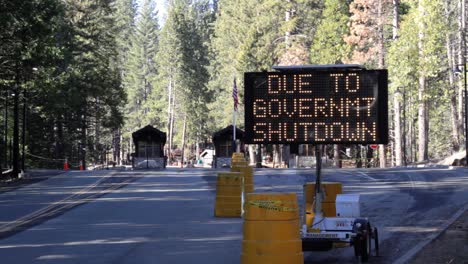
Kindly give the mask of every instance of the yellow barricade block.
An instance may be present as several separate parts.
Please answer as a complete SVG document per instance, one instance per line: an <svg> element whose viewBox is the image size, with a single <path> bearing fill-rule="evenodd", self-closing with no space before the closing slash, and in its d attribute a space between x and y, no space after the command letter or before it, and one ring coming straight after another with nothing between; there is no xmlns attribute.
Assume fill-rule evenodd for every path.
<svg viewBox="0 0 468 264"><path fill-rule="evenodd" d="M237 172L221 172L223 173L218 173L217 180L217 185L240 185L238 186L242 185L242 182L243 178L241 173Z"/></svg>
<svg viewBox="0 0 468 264"><path fill-rule="evenodd" d="M253 177L254 174L253 173L254 170L253 167L247 166L243 166L245 167L240 167L239 170L240 173L243 174L244 178L249 178Z"/></svg>
<svg viewBox="0 0 468 264"><path fill-rule="evenodd" d="M335 202L337 194L341 194L342 192L342 184L338 182L326 182L322 183L322 190L324 194L324 198L322 202ZM309 203L313 203L313 202L315 198L315 183L314 183L309 182L305 184L305 194L306 202Z"/></svg>
<svg viewBox="0 0 468 264"><path fill-rule="evenodd" d="M242 193L242 186L238 185L239 186L225 185L218 185L216 191L216 193L217 197L224 196L236 196L241 197Z"/></svg>
<svg viewBox="0 0 468 264"><path fill-rule="evenodd" d="M249 240L243 240L242 244L243 250L243 254L248 255L258 254L261 255L276 254L280 252L302 253L302 240L298 239L294 240L277 240L271 241Z"/></svg>
<svg viewBox="0 0 468 264"><path fill-rule="evenodd" d="M244 186L244 192L247 193L253 193L254 191L254 186L253 182L252 184L245 183Z"/></svg>
<svg viewBox="0 0 468 264"><path fill-rule="evenodd" d="M291 220L298 219L299 215L296 193L252 193L246 195L246 200L244 205L245 215L245 220Z"/></svg>
<svg viewBox="0 0 468 264"><path fill-rule="evenodd" d="M220 204L220 205L215 207L215 216L218 217L241 217L242 212L241 208L237 209L238 208L233 208L233 206L229 206L224 204Z"/></svg>
<svg viewBox="0 0 468 264"><path fill-rule="evenodd" d="M301 253L291 254L274 254L270 255L248 254L242 254L241 257L241 263L244 264L304 264L304 259L302 251Z"/></svg>
<svg viewBox="0 0 468 264"><path fill-rule="evenodd" d="M245 157L243 153L239 152L234 152L232 155L232 159L236 159L236 158L240 159L240 158L244 159Z"/></svg>
<svg viewBox="0 0 468 264"><path fill-rule="evenodd" d="M280 240L294 240L300 236L300 225L299 220L295 220L275 221L245 221L243 227L243 239L246 240L273 241Z"/></svg>
<svg viewBox="0 0 468 264"><path fill-rule="evenodd" d="M238 172L224 172L218 173L217 180L217 186L215 204L215 216L220 217L240 217L242 214L242 200L243 178L242 174Z"/></svg>
<svg viewBox="0 0 468 264"><path fill-rule="evenodd" d="M240 167L244 167L248 166L248 162L244 160L245 161L232 161L231 164L231 168Z"/></svg>
<svg viewBox="0 0 468 264"><path fill-rule="evenodd" d="M241 206L241 201L242 203L241 196L217 196L216 199L216 204L221 203L239 203L239 206Z"/></svg>
<svg viewBox="0 0 468 264"><path fill-rule="evenodd" d="M299 219L297 198L295 193L252 193L246 195L246 200L244 206L245 210L243 230L244 237L242 245L241 264L303 264L302 242L300 237L299 226Z"/></svg>

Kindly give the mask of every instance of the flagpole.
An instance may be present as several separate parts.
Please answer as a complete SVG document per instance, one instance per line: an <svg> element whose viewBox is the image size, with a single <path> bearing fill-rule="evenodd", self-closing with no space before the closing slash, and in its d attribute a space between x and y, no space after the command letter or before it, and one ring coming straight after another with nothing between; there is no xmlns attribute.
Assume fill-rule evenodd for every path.
<svg viewBox="0 0 468 264"><path fill-rule="evenodd" d="M233 152L237 152L236 139L236 111L234 108L233 113Z"/></svg>
<svg viewBox="0 0 468 264"><path fill-rule="evenodd" d="M236 78L234 76L233 87L233 98L234 102L233 109L233 143L232 141L233 152L237 152L236 139L236 115L238 104L238 99L236 82Z"/></svg>

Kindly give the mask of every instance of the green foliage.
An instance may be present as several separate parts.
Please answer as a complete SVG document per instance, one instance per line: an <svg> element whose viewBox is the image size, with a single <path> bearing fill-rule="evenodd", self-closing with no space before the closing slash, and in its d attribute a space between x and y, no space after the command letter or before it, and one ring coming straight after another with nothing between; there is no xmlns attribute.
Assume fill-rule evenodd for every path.
<svg viewBox="0 0 468 264"><path fill-rule="evenodd" d="M4 111L8 110L8 129L1 130L11 139L13 114L11 102L5 109L4 100L11 100L15 88L26 92L28 107L28 138L25 145L28 152L48 159L29 158L28 163L35 166L61 166L61 161L46 160L68 158L75 166L83 157L89 162L101 162L103 153L113 145L115 132L122 128L125 142L129 142L131 133L142 126L150 124L168 132L171 111L175 119L175 143L180 146L184 117L187 116L187 139L189 143L211 138L213 132L232 123L233 102L232 97L233 79L237 80L239 99L238 126L243 127L243 72L269 70L274 64L331 63L355 60L372 67L376 65L377 59L378 26L383 23L385 40L390 39L391 1L383 0L382 21L376 19L377 1L357 0L353 1L337 0L172 0L168 2L167 20L159 29L155 0L144 0L137 13L136 0L114 0L78 1L44 0L14 1L0 0L0 48L1 126L4 120ZM457 58L447 58L445 36L453 39L457 37L456 2L448 3L453 18L446 18L443 0L407 0L400 3L401 26L398 39L386 43L387 51L385 59L390 75L390 95L397 90L404 92L407 123L417 121L418 76L425 75L427 84L423 99L429 101L429 150L432 157L449 153L449 128L444 121L449 119L450 97L454 93L447 90L448 61ZM0 159L6 160L2 151Z"/></svg>
<svg viewBox="0 0 468 264"><path fill-rule="evenodd" d="M446 68L448 58L445 48L446 33L449 29L443 13L444 7L442 1L430 1L422 0L418 3L414 1L407 3L408 11L403 17L398 39L391 44L387 58L390 80L390 94L399 89L406 94L406 99L415 102L418 95L418 78L422 75L426 77L427 88L423 95L424 101L430 102L428 106L429 114L428 120L429 124L429 155L433 158L439 158L448 153L451 145L449 136L451 132L446 120L450 120L450 114L449 99L450 93L446 88L448 74ZM407 105L407 120L416 119L417 113L417 103Z"/></svg>
<svg viewBox="0 0 468 264"><path fill-rule="evenodd" d="M2 26L1 39L8 39L12 43L2 42L0 54L10 54L6 64L2 64L0 71L7 74L1 77L1 82L11 84L15 81L19 86L19 92L25 91L29 109L28 114L26 148L27 152L36 156L30 156L28 164L38 166L62 166L62 160L51 160L69 158L74 165L81 159L86 158L92 162L99 158L107 140L106 136L110 130L120 127L123 121L120 108L125 100L125 95L120 85L120 75L115 66L117 54L114 36L109 30L113 24L109 1L96 1L92 4L79 1L36 0L34 1L9 1L1 3L9 15L4 17L8 30Z"/></svg>
<svg viewBox="0 0 468 264"><path fill-rule="evenodd" d="M209 119L207 108L208 103L213 98L208 90L206 85L209 78L207 67L209 63L209 53L208 45L212 32L210 24L213 18L213 14L208 1L194 1L176 0L171 2L169 7L167 19L161 33L161 38L160 47L157 58L160 69L158 78L160 87L167 90L163 98L169 98L169 90L176 103L175 115L175 119L181 121L187 116L188 126L187 124L188 138L193 141L199 136L207 134L207 123ZM178 138L179 139L182 132L182 123L176 122ZM170 103L166 100L166 104Z"/></svg>
<svg viewBox="0 0 468 264"><path fill-rule="evenodd" d="M126 121L124 130L129 134L146 125L150 124L157 126L163 122L158 114L159 110L158 105L153 102L153 95L157 93L157 88L155 83L157 74L157 68L155 58L158 49L159 29L157 14L155 10L155 4L154 0L145 0L140 11L140 15L130 37L131 42L127 56L127 71L124 78L124 82L125 90L128 96L128 102L125 108L125 117Z"/></svg>
<svg viewBox="0 0 468 264"><path fill-rule="evenodd" d="M349 58L350 47L344 40L344 36L349 33L348 26L349 16L348 7L345 0L325 0L325 7L323 12L321 21L317 29L311 49L311 59L312 63L321 64L330 64L344 62Z"/></svg>

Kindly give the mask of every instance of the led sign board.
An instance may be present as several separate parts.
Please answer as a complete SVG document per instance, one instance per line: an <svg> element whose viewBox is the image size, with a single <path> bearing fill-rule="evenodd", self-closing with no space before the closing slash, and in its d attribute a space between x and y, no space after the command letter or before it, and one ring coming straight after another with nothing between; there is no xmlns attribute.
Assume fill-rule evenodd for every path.
<svg viewBox="0 0 468 264"><path fill-rule="evenodd" d="M266 144L282 144L299 143L322 144L386 144L388 140L387 80L388 76L387 70L341 69L309 70L303 71L271 72L257 72L245 73L245 115L246 137L247 143Z"/></svg>

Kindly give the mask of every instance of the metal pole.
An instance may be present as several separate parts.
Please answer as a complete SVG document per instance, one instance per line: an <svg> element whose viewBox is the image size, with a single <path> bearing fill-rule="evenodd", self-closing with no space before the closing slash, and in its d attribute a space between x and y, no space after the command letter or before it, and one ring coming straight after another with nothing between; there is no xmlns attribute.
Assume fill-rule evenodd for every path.
<svg viewBox="0 0 468 264"><path fill-rule="evenodd" d="M236 152L237 148L236 147L236 112L234 109L233 114L233 132L232 149L233 153Z"/></svg>
<svg viewBox="0 0 468 264"><path fill-rule="evenodd" d="M322 217L322 208L321 204L322 200L321 193L321 178L322 158L322 151L321 149L322 145L316 145L315 147L316 161L316 173L315 194L315 203L314 212L318 219Z"/></svg>

